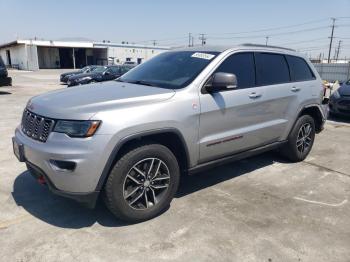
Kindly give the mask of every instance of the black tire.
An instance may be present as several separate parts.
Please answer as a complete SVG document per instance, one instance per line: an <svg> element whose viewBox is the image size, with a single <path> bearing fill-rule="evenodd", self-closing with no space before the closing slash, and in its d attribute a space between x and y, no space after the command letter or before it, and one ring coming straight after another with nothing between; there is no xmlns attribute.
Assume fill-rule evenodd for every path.
<svg viewBox="0 0 350 262"><path fill-rule="evenodd" d="M116 163L110 173L104 188L104 200L107 207L117 218L125 221L134 223L144 221L153 218L166 210L169 206L177 190L180 177L180 172L177 160L173 153L165 146L158 144L153 144L144 144L132 149L121 157ZM154 192L162 189L152 190L149 184L146 187L146 182L142 182L143 191L139 187L135 194L141 195L140 191L147 195L141 198L136 202L138 206L136 207L129 204L133 201L128 202L128 198L124 199L126 192L125 186L127 182L130 183L128 174L130 175L136 164L143 161L149 161L153 158L159 160L165 164L162 168L168 171L169 175L166 177L170 177L167 183L167 188L162 191L160 199L156 202ZM147 162L144 164L139 164L142 166L156 174L162 175L155 166L154 169L150 168L151 164L147 167ZM141 177L139 172L134 171L133 176L135 175ZM153 203L150 207L148 206L152 201L146 201L152 198L154 199ZM147 205L144 209L137 209L139 208L147 204ZM137 198L137 196L132 196L132 200ZM139 184L135 184L135 188L140 186Z"/></svg>
<svg viewBox="0 0 350 262"><path fill-rule="evenodd" d="M315 123L313 118L309 115L302 115L296 122L293 128L288 137L288 142L283 146L282 150L282 154L287 158L293 162L299 162L304 160L310 152L312 148L314 142L315 136ZM307 127L308 125L311 129L310 132L310 136L302 141L300 140L302 132L301 129L303 127ZM299 146L297 146L297 141L298 143ZM300 146L300 141L302 144ZM301 149L304 148L304 150Z"/></svg>

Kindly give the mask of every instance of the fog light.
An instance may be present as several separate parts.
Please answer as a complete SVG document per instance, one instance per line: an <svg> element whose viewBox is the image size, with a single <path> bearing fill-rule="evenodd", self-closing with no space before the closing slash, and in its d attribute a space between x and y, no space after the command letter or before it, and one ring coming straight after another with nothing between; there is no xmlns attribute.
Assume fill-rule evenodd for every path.
<svg viewBox="0 0 350 262"><path fill-rule="evenodd" d="M51 160L49 161L51 166L55 171L64 172L70 172L74 171L76 167L76 163L71 161L53 160Z"/></svg>

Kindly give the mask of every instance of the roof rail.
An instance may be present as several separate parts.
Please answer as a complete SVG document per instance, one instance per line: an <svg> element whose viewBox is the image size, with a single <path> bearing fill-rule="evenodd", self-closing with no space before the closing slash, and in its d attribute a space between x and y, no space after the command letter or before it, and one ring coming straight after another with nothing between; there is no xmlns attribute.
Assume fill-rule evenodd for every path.
<svg viewBox="0 0 350 262"><path fill-rule="evenodd" d="M292 51L296 51L296 50L289 48L282 47L276 46L266 45L260 44L244 43L245 44L241 44L240 46L255 47L275 48L280 49Z"/></svg>

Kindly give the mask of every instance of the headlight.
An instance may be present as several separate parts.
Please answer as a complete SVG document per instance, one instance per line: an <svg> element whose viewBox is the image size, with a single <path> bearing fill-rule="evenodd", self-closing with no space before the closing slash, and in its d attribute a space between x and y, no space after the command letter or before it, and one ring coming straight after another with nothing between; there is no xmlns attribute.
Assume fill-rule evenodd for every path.
<svg viewBox="0 0 350 262"><path fill-rule="evenodd" d="M95 135L94 134L98 128L101 122L102 121L76 121L62 120L58 120L56 124L53 131L55 132L64 133L71 137L89 137L93 135Z"/></svg>
<svg viewBox="0 0 350 262"><path fill-rule="evenodd" d="M339 90L335 90L332 95L331 97L334 99L339 99L341 97L338 91Z"/></svg>
<svg viewBox="0 0 350 262"><path fill-rule="evenodd" d="M84 77L79 79L75 80L78 82L89 80L91 80L91 77Z"/></svg>

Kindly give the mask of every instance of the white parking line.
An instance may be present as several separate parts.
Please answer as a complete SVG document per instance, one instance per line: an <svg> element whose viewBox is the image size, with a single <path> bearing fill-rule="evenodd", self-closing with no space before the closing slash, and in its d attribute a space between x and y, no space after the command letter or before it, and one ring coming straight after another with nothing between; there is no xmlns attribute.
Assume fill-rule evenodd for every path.
<svg viewBox="0 0 350 262"><path fill-rule="evenodd" d="M333 207L338 207L343 205L347 203L348 201L349 200L345 199L341 202L337 204L334 204L322 202L310 200L298 197L293 197L293 199L294 199L306 202L315 204L328 206Z"/></svg>

